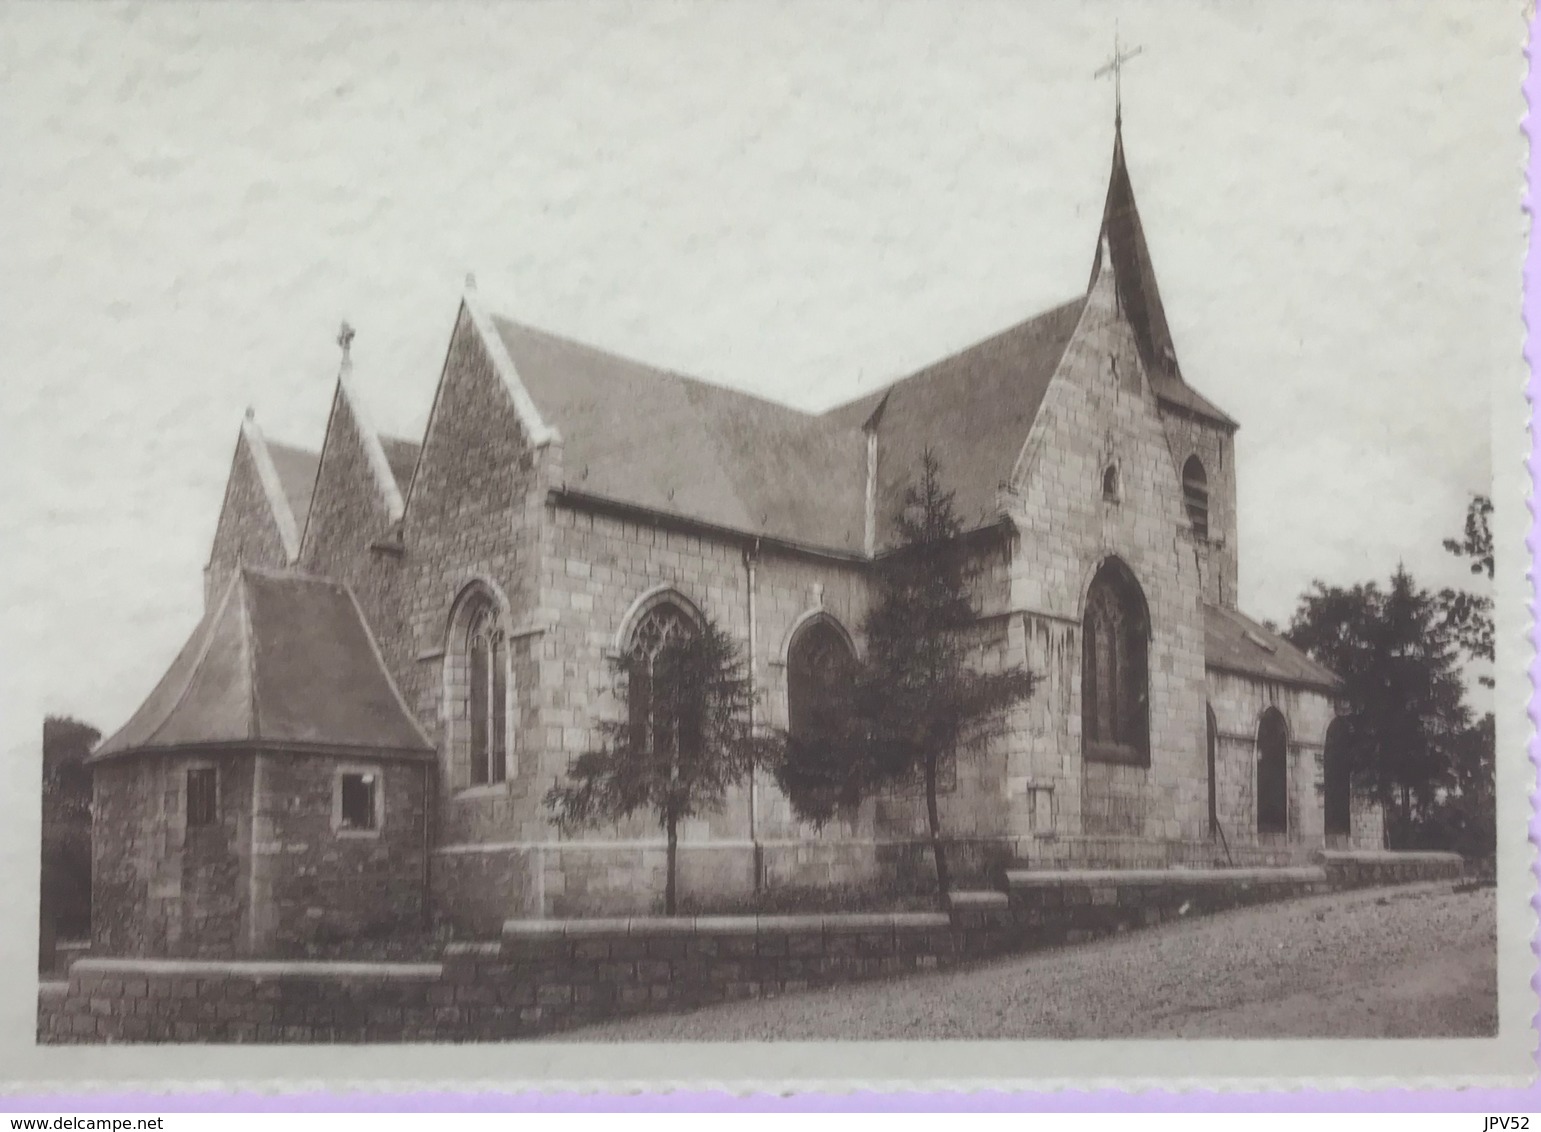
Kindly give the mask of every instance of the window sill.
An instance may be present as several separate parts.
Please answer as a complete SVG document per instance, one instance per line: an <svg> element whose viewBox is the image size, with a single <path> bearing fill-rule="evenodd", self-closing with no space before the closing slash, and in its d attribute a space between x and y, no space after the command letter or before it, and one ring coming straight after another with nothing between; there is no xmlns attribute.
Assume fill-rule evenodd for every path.
<svg viewBox="0 0 1541 1132"><path fill-rule="evenodd" d="M1128 744L1086 743L1083 748L1083 757L1085 761L1130 766L1146 770L1150 764L1148 753Z"/></svg>
<svg viewBox="0 0 1541 1132"><path fill-rule="evenodd" d="M510 788L509 780L497 783L481 784L458 789L451 795L455 799L462 799L471 800L508 795Z"/></svg>
<svg viewBox="0 0 1541 1132"><path fill-rule="evenodd" d="M338 828L334 830L334 835L339 838L352 840L363 839L376 839L380 837L382 832L379 828L369 829Z"/></svg>

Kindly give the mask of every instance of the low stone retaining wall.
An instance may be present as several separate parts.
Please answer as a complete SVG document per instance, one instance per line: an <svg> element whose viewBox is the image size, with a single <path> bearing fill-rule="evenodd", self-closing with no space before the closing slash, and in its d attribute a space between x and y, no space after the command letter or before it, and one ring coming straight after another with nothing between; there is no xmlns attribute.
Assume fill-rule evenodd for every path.
<svg viewBox="0 0 1541 1132"><path fill-rule="evenodd" d="M967 959L1066 943L1224 909L1366 885L1453 878L1462 872L1461 858L1446 854L1354 853L1324 854L1318 867L1282 869L1008 870L1005 891L958 892L949 913L816 916L639 917L626 919L508 921L499 941L448 946L440 962L415 964L85 958L70 966L67 981L44 982L38 992L39 1043L171 1041L196 1042L372 1042L518 1039L627 1013L677 1009L950 966Z"/></svg>

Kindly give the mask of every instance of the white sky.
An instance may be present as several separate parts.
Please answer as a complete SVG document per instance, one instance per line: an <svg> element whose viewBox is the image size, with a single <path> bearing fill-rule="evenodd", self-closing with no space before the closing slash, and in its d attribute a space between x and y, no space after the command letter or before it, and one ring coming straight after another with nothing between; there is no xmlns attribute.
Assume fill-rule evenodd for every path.
<svg viewBox="0 0 1541 1132"><path fill-rule="evenodd" d="M198 618L204 564L242 411L251 404L270 438L319 444L335 376L339 320L355 324L357 381L382 429L419 436L467 270L491 308L628 355L811 408L846 399L1080 292L1089 271L1111 149L1112 89L1091 75L1110 53L1114 26L1144 51L1125 74L1125 137L1134 183L1185 375L1238 421L1243 609L1283 622L1313 576L1337 583L1385 577L1400 559L1427 585L1467 580L1438 542L1460 528L1467 495L1488 485L1492 382L1520 375L1521 12L1509 3L745 3L732 4L8 5L0 8L3 445L11 469L0 509L4 547L2 747L35 752L42 712L69 712L110 732L136 707Z"/></svg>

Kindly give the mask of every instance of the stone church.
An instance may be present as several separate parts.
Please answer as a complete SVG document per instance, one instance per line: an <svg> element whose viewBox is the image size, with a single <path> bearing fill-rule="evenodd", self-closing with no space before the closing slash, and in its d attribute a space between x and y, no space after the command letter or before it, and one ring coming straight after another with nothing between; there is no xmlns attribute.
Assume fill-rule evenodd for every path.
<svg viewBox="0 0 1541 1132"><path fill-rule="evenodd" d="M617 680L617 662L641 672L670 638L712 618L740 641L758 691L758 726L804 729L834 675L860 654L874 562L894 548L894 511L927 446L938 455L980 566L975 595L980 663L1023 663L1040 677L1035 693L990 740L950 758L940 808L960 874L980 876L1011 862L1041 869L1293 864L1325 846L1380 846L1380 815L1355 803L1334 741L1335 676L1237 608L1236 422L1189 383L1176 355L1126 165L1120 127L1087 287L1076 297L845 405L817 415L616 356L485 311L470 285L454 319L430 415L420 442L380 435L369 423L346 353L319 453L266 440L250 414L241 427L207 566L204 619L141 709L94 754L96 947L117 954L283 953L309 943L448 923L466 935L494 933L505 918L637 913L661 906L665 842L648 817L569 836L558 833L541 799L608 719L622 719L647 682ZM876 797L818 831L799 823L766 774L682 830L680 887L685 908L750 908L757 893L834 888L860 893L923 885L930 875L922 801L910 791Z"/></svg>

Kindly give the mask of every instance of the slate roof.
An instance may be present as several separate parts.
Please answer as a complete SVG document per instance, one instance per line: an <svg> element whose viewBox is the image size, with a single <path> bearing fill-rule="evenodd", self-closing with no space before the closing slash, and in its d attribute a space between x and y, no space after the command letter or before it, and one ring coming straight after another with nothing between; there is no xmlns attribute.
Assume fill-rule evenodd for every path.
<svg viewBox="0 0 1541 1132"><path fill-rule="evenodd" d="M136 752L235 746L247 749L307 749L346 754L432 757L433 747L407 709L382 661L351 591L337 582L299 574L262 571L247 567L235 574L220 600L202 620L158 684L126 724L91 755L92 762Z"/></svg>
<svg viewBox="0 0 1541 1132"><path fill-rule="evenodd" d="M924 448L931 446L940 462L945 483L955 492L955 506L966 528L982 525L995 519L999 486L1009 479L1050 382L1084 308L1084 296L1036 316L862 398L827 412L825 420L858 428L882 405L878 426L877 545L881 549L892 542L893 517L907 483L915 476Z"/></svg>
<svg viewBox="0 0 1541 1132"><path fill-rule="evenodd" d="M499 316L492 322L541 416L562 433L565 489L791 542L860 554L864 545L866 442L860 430L757 397L626 359Z"/></svg>
<svg viewBox="0 0 1541 1132"><path fill-rule="evenodd" d="M303 529L309 510L320 460L320 453L269 440L267 447L286 499L296 523Z"/></svg>
<svg viewBox="0 0 1541 1132"><path fill-rule="evenodd" d="M1115 130L1115 143L1110 179L1091 277L1094 281L1100 268L1105 241L1113 262L1121 306L1132 327L1153 390L1160 399L1234 429L1237 423L1183 380L1136 203L1124 153L1120 127Z"/></svg>
<svg viewBox="0 0 1541 1132"><path fill-rule="evenodd" d="M1332 671L1314 660L1280 636L1238 611L1213 605L1205 605L1205 659L1208 667L1332 691L1338 690L1340 681Z"/></svg>

